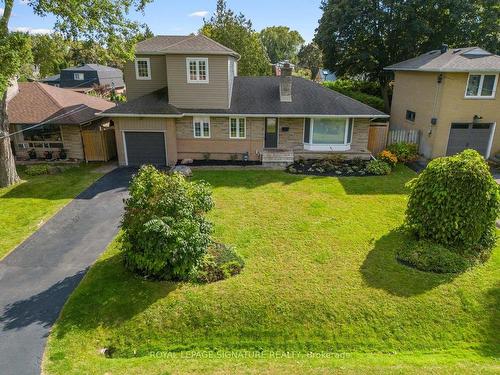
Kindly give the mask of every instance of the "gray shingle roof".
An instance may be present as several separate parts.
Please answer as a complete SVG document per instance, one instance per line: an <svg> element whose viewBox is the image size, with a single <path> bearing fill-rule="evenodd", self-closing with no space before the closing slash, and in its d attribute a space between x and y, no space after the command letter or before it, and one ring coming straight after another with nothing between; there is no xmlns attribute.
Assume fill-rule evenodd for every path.
<svg viewBox="0 0 500 375"><path fill-rule="evenodd" d="M383 69L388 70L420 71L439 72L500 72L500 56L493 54L478 47L467 47L465 48L459 48L449 49L446 53L441 53L440 50L434 50L405 61L388 66Z"/></svg>
<svg viewBox="0 0 500 375"><path fill-rule="evenodd" d="M353 99L311 81L298 77L293 77L292 92L292 103L281 102L279 95L279 83L280 77L235 77L234 82L231 105L229 109L193 109L177 108L169 104L167 90L163 89L123 104L106 111L106 114L163 115L177 115L199 113L229 115L269 115L284 116L288 115L297 116L311 116L315 115L322 116L351 116L388 117L384 113Z"/></svg>
<svg viewBox="0 0 500 375"><path fill-rule="evenodd" d="M231 55L236 57L240 57L236 52L205 36L200 34L200 35L177 36L165 35L161 35L139 42L136 46L136 54L183 54L187 53L210 54L216 54Z"/></svg>

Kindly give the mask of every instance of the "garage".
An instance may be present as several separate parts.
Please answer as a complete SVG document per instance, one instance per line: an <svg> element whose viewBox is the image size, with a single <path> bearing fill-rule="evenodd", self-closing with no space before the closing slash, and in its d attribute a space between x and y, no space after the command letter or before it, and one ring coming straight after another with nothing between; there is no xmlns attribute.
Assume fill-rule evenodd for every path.
<svg viewBox="0 0 500 375"><path fill-rule="evenodd" d="M127 165L132 166L139 166L145 164L152 164L158 166L166 166L166 156L165 137L163 132L136 132L126 131L124 134L124 141Z"/></svg>
<svg viewBox="0 0 500 375"><path fill-rule="evenodd" d="M456 154L466 149L473 149L477 151L485 157L489 156L491 145L491 141L493 134L493 124L489 123L452 123L451 125L446 155L448 156Z"/></svg>

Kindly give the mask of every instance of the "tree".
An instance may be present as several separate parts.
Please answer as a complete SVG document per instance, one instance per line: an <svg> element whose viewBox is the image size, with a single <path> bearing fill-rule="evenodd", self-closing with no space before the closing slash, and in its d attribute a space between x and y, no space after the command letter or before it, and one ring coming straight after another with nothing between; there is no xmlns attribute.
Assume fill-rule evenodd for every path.
<svg viewBox="0 0 500 375"><path fill-rule="evenodd" d="M297 57L297 53L300 47L304 42L304 40L298 31L292 30L288 27L284 26L271 26L263 29L260 33L260 38L266 50L271 63L277 63L284 60L288 60L296 64Z"/></svg>
<svg viewBox="0 0 500 375"><path fill-rule="evenodd" d="M243 14L236 15L233 11L227 8L225 0L218 0L216 12L209 20L205 20L200 32L205 35L240 54L241 58L238 65L238 73L243 76L262 75L267 75L270 73L269 60L264 47L257 33L253 30L251 21L246 19Z"/></svg>
<svg viewBox="0 0 500 375"><path fill-rule="evenodd" d="M321 50L317 44L313 42L308 44L301 47L298 53L298 63L299 67L305 68L311 70L311 79L315 78L323 64L323 55Z"/></svg>
<svg viewBox="0 0 500 375"><path fill-rule="evenodd" d="M153 0L28 0L27 5L31 6L36 14L42 17L52 13L56 18L55 29L66 39L94 41L120 55L129 58L133 58L133 45L129 43L123 43L124 40L130 40L140 28L139 24L130 20L126 17L132 7L139 11L143 11L145 6ZM0 187L9 186L19 180L15 166L15 162L10 144L9 123L7 116L7 89L10 83L19 73L23 64L31 60L31 54L28 35L8 31L8 27L14 5L14 0L4 0L4 10L0 20Z"/></svg>
<svg viewBox="0 0 500 375"><path fill-rule="evenodd" d="M414 57L430 50L439 48L442 43L446 43L451 47L461 47L469 45L479 45L495 53L499 50L500 42L498 35L498 21L500 17L500 6L497 0L424 0L420 1L388 0L377 1L365 0L323 0L321 7L323 13L316 31L315 40L322 49L324 54L326 67L337 72L340 76L366 75L367 79L379 82L387 111L389 111L389 83L393 73L382 70L385 66Z"/></svg>
<svg viewBox="0 0 500 375"><path fill-rule="evenodd" d="M38 67L40 78L44 78L51 75L58 74L61 67L65 65L67 55L69 48L68 44L60 34L50 34L48 35L31 35L32 54L33 58L33 64Z"/></svg>

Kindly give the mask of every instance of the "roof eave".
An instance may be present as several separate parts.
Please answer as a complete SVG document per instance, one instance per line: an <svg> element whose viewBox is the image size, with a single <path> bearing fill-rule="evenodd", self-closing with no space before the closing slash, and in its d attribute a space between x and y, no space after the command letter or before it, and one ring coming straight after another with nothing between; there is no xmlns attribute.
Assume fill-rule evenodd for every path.
<svg viewBox="0 0 500 375"><path fill-rule="evenodd" d="M266 117L289 118L346 118L389 118L391 115L383 114L377 114L355 115L345 114L341 115L327 114L260 114L256 113L252 114L244 113L217 113L197 112L178 114L149 114L127 113L111 113L99 112L95 115L110 117L140 117L163 118L177 118L197 116L227 117Z"/></svg>
<svg viewBox="0 0 500 375"><path fill-rule="evenodd" d="M395 68L387 67L382 70L394 71L398 71L429 72L448 73L446 72L453 73L478 73L487 72L498 73L500 72L500 68L495 69L493 68L479 68L467 69L465 68L461 69L439 68Z"/></svg>
<svg viewBox="0 0 500 375"><path fill-rule="evenodd" d="M167 55L194 55L192 54L201 55L217 55L232 56L238 59L242 57L239 54L230 52L224 52L202 51L177 51L173 52L169 51L136 51L135 54L138 55L160 55L158 56Z"/></svg>

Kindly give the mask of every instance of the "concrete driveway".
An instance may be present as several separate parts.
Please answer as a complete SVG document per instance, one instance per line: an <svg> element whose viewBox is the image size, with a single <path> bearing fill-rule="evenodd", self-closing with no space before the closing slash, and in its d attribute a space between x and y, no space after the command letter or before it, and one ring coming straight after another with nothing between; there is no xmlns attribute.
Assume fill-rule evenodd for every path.
<svg viewBox="0 0 500 375"><path fill-rule="evenodd" d="M0 262L0 374L5 375L24 375L39 374L42 357L47 338L51 329L68 297L81 280L87 270L117 234L123 209L123 200L126 196L128 184L133 170L127 169L116 169L103 177L72 201L37 231Z"/></svg>

